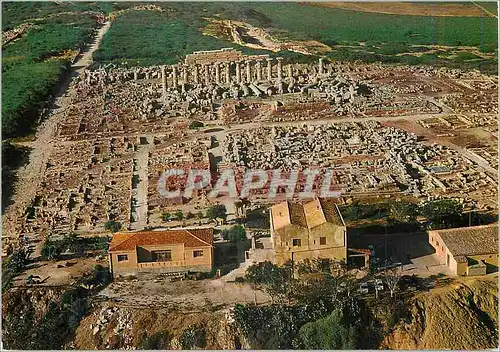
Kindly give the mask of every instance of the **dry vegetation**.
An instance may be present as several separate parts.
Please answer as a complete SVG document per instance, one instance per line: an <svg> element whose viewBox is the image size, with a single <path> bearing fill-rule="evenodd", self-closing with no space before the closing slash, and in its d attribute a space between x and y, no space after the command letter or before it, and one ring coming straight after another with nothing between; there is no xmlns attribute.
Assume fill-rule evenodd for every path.
<svg viewBox="0 0 500 352"><path fill-rule="evenodd" d="M494 280L482 279L468 279L416 296L411 303L410 314L410 322L400 322L389 336L387 336L381 347L387 349L483 349L492 348L498 345L498 286Z"/></svg>

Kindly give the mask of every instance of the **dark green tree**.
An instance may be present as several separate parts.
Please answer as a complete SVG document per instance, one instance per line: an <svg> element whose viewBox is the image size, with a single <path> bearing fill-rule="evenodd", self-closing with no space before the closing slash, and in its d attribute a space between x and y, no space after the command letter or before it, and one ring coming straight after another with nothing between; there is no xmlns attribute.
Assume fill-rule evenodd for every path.
<svg viewBox="0 0 500 352"><path fill-rule="evenodd" d="M463 206L456 199L440 199L428 201L421 205L420 210L421 214L429 220L428 228L435 229L450 228L460 226L462 218Z"/></svg>
<svg viewBox="0 0 500 352"><path fill-rule="evenodd" d="M105 223L105 229L113 233L117 232L121 230L122 224L119 222L112 220L111 220Z"/></svg>
<svg viewBox="0 0 500 352"><path fill-rule="evenodd" d="M217 221L217 219L222 219L225 221L227 217L227 211L226 207L222 204L216 204L218 205L211 206L207 211L207 215L209 219Z"/></svg>
<svg viewBox="0 0 500 352"><path fill-rule="evenodd" d="M175 215L178 220L182 220L184 217L184 215L182 211L181 210L177 210L175 214Z"/></svg>
<svg viewBox="0 0 500 352"><path fill-rule="evenodd" d="M301 327L299 331L299 336L303 346L305 349L324 350L333 350L356 349L356 338L357 336L355 328L345 324L342 310L336 308L331 314L314 322L310 322Z"/></svg>
<svg viewBox="0 0 500 352"><path fill-rule="evenodd" d="M247 240L245 228L241 225L237 225L230 228L231 229L223 230L222 232L222 236L224 240L228 240L232 242L237 242Z"/></svg>
<svg viewBox="0 0 500 352"><path fill-rule="evenodd" d="M398 201L390 203L390 217L396 221L402 223L406 223L415 221L418 214L418 206L414 203L403 201Z"/></svg>

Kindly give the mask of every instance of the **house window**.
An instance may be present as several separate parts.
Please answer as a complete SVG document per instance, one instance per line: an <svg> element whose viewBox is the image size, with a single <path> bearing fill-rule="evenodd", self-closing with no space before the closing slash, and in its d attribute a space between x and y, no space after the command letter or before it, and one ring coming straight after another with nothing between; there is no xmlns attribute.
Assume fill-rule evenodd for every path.
<svg viewBox="0 0 500 352"><path fill-rule="evenodd" d="M118 262L128 261L128 255L124 254L120 254L122 255L117 255L117 258Z"/></svg>
<svg viewBox="0 0 500 352"><path fill-rule="evenodd" d="M327 244L326 237L320 237L320 245L325 245Z"/></svg>
<svg viewBox="0 0 500 352"><path fill-rule="evenodd" d="M171 250L166 250L164 251L155 251L152 253L153 261L160 262L171 261L172 259L172 257Z"/></svg>
<svg viewBox="0 0 500 352"><path fill-rule="evenodd" d="M301 246L301 239L292 239L292 246Z"/></svg>
<svg viewBox="0 0 500 352"><path fill-rule="evenodd" d="M203 257L203 250L194 250L193 253L193 257L195 258L199 257Z"/></svg>

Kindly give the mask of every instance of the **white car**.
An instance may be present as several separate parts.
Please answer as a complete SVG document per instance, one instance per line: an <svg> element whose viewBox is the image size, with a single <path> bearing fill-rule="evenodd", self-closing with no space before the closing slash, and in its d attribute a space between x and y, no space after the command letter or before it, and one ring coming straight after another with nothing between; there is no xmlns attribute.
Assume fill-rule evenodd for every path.
<svg viewBox="0 0 500 352"><path fill-rule="evenodd" d="M369 292L369 288L368 283L364 282L365 283L361 283L359 288L359 292L362 294L368 294Z"/></svg>
<svg viewBox="0 0 500 352"><path fill-rule="evenodd" d="M337 292L340 293L344 292L346 290L347 286L348 285L344 282L342 282L337 289Z"/></svg>
<svg viewBox="0 0 500 352"><path fill-rule="evenodd" d="M375 290L379 291L383 291L384 289L384 285L382 280L380 279L376 279L374 284Z"/></svg>

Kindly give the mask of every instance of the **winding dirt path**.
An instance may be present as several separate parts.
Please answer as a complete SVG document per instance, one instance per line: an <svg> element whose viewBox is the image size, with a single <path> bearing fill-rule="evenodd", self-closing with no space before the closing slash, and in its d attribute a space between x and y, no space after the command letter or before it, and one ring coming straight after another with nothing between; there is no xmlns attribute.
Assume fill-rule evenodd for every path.
<svg viewBox="0 0 500 352"><path fill-rule="evenodd" d="M73 64L66 80L61 84L61 88L56 95L53 105L45 121L39 126L35 135L35 141L29 144L31 150L28 163L17 171L18 180L14 187L14 193L11 200L11 204L6 209L3 221L3 236L8 237L17 238L20 234L20 229L16 228L16 218L25 212L26 207L30 205L34 198L42 180L42 176L45 172L49 158L54 148L53 140L56 135L59 122L64 118L66 109L71 106L71 102L75 92L70 84L75 77L79 77L92 62L93 53L97 50L105 34L111 26L111 22L107 21L104 26L100 28L93 42L90 43L79 58Z"/></svg>

